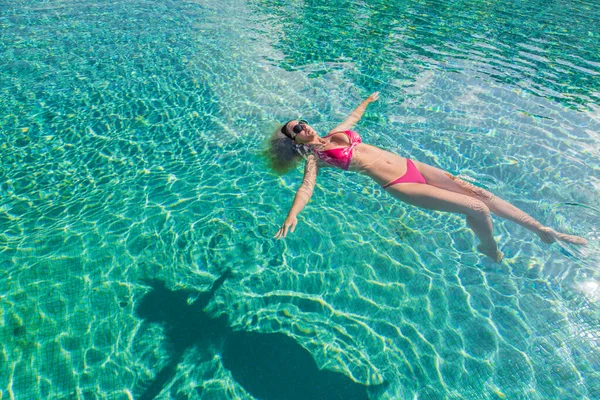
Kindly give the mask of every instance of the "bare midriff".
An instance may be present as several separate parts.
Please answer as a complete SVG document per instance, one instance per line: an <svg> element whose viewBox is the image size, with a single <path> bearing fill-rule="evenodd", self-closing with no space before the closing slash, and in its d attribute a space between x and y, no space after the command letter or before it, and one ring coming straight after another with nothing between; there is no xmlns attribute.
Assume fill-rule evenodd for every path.
<svg viewBox="0 0 600 400"><path fill-rule="evenodd" d="M394 153L367 144L361 143L354 148L353 154L349 170L361 173L370 177L375 180L378 184L383 185L405 174L407 169L406 162L406 158L400 156Z"/></svg>

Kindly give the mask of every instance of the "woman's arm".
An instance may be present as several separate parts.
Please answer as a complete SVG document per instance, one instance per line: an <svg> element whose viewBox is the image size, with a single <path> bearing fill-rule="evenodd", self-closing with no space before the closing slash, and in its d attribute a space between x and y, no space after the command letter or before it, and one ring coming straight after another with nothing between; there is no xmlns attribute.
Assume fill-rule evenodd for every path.
<svg viewBox="0 0 600 400"><path fill-rule="evenodd" d="M334 133L349 130L361 119L365 111L367 106L372 102L376 101L379 97L379 92L374 92L349 114L349 116L340 124L331 130L329 133Z"/></svg>
<svg viewBox="0 0 600 400"><path fill-rule="evenodd" d="M312 196L318 172L318 166L317 161L314 155L310 155L307 159L305 166L303 181L296 194L293 203L283 224L274 237L278 239L286 237L288 231L294 232L297 222L297 216L304 208Z"/></svg>

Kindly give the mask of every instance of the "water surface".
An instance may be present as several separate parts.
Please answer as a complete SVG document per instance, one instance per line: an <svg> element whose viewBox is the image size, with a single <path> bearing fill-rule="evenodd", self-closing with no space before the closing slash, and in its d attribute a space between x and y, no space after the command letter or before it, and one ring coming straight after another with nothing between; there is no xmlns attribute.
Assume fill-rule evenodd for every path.
<svg viewBox="0 0 600 400"><path fill-rule="evenodd" d="M233 331L285 334L309 351L318 366L373 388L371 398L600 398L599 270L600 172L600 15L594 2L390 1L349 2L185 1L39 1L0 1L0 395L13 398L139 398L173 357L166 326L143 319L136 311L154 279L193 300L229 268L233 273L215 293L206 311L214 318L226 315ZM588 247L546 246L518 225L495 219L495 233L507 260L496 265L476 254L474 237L459 216L425 211L396 202L367 178L340 171L324 171L295 233L283 242L271 239L283 220L302 176L301 168L281 178L269 171L261 156L263 142L275 123L302 116L323 133L344 118L365 96L376 90L382 93L356 128L367 142L437 166L494 192L548 225L590 239ZM160 398L253 398L223 364L219 346L186 348L172 378L163 385Z"/></svg>

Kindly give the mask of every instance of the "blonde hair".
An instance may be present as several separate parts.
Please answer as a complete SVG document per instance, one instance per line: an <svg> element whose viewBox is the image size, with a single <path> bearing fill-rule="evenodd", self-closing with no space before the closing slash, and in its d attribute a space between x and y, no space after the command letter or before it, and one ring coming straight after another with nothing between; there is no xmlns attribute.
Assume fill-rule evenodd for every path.
<svg viewBox="0 0 600 400"><path fill-rule="evenodd" d="M306 146L296 144L295 142L281 132L283 125L279 125L276 131L273 132L267 142L263 154L272 169L277 173L282 175L297 167L300 160L304 158L307 153L308 149L305 148Z"/></svg>

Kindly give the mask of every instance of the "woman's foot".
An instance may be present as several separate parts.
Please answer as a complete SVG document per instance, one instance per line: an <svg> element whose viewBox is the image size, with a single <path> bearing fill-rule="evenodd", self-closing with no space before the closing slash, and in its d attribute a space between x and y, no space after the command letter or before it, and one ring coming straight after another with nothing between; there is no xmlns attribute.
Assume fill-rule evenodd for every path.
<svg viewBox="0 0 600 400"><path fill-rule="evenodd" d="M498 246L492 246L488 247L481 244L480 243L477 247L478 251L485 255L489 257L496 262L500 262L504 258L504 254L496 247Z"/></svg>
<svg viewBox="0 0 600 400"><path fill-rule="evenodd" d="M579 245L587 245L587 240L581 237L570 235L560 233L551 228L547 227L541 227L537 233L542 241L548 244L556 242L558 240L568 243Z"/></svg>

